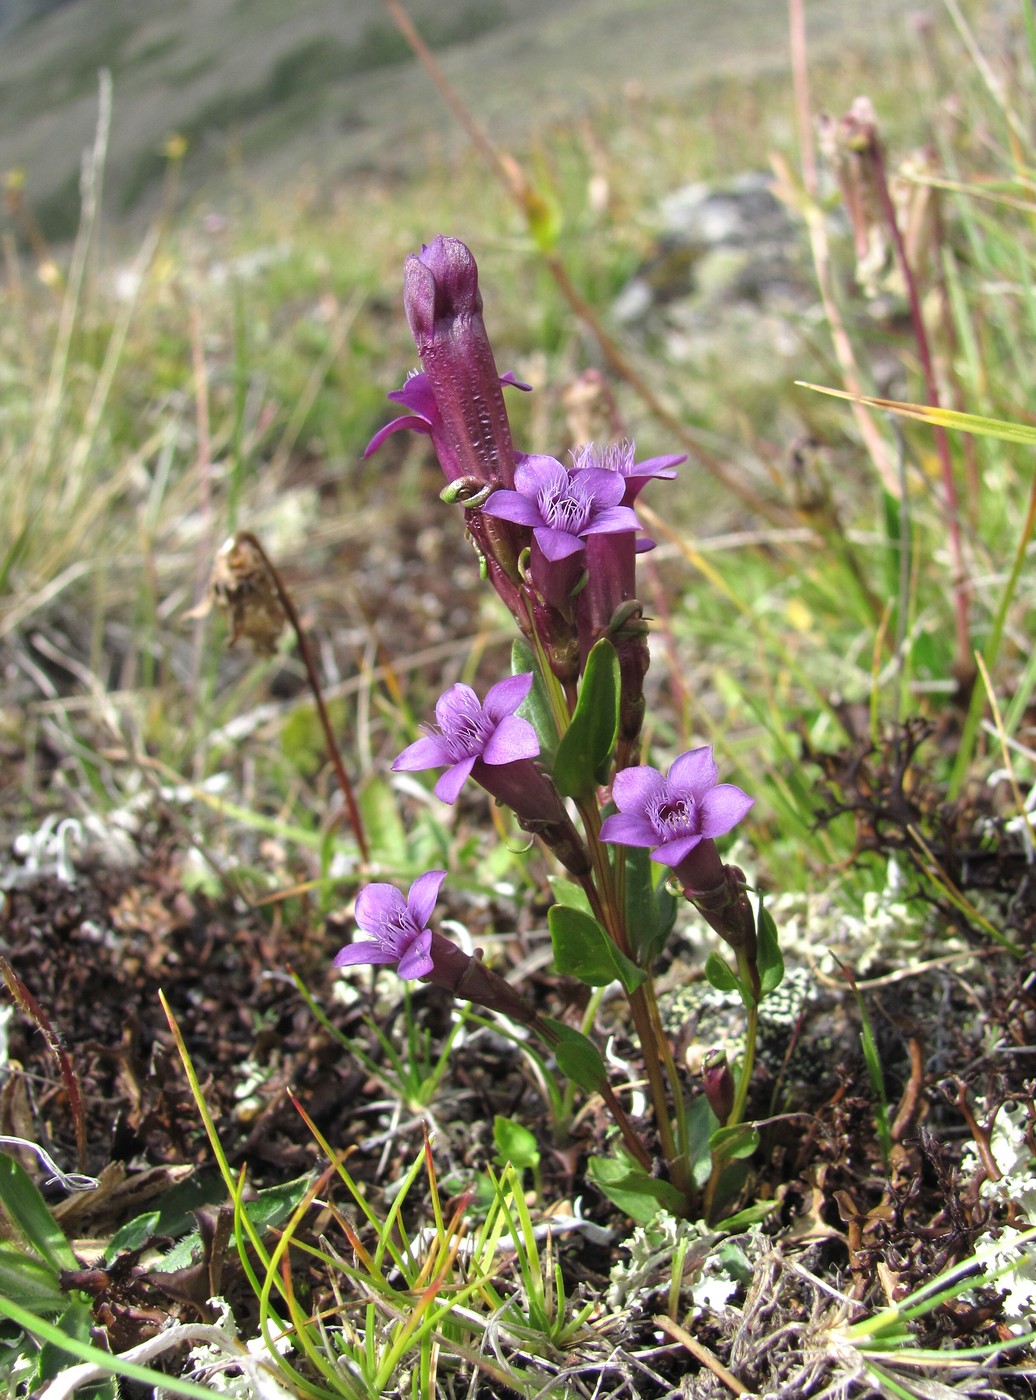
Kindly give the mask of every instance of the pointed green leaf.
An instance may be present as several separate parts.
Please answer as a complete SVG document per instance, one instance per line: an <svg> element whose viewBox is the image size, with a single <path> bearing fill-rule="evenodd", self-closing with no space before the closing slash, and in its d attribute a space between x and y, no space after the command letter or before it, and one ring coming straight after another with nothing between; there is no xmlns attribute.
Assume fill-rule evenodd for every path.
<svg viewBox="0 0 1036 1400"><path fill-rule="evenodd" d="M752 1125L738 1124L728 1127L721 1127L712 1134L709 1140L709 1145L714 1161L717 1165L749 1157L755 1152L759 1144L759 1133Z"/></svg>
<svg viewBox="0 0 1036 1400"><path fill-rule="evenodd" d="M778 1206L778 1201L767 1201L755 1204L740 1211L715 1223L714 1228L717 1233L737 1233L745 1230L753 1224L759 1223L774 1213Z"/></svg>
<svg viewBox="0 0 1036 1400"><path fill-rule="evenodd" d="M67 1306L68 1296L60 1287L57 1271L39 1259L6 1242L0 1241L0 1296L39 1315L59 1313ZM79 1266L73 1262L74 1268Z"/></svg>
<svg viewBox="0 0 1036 1400"><path fill-rule="evenodd" d="M516 1120L496 1114L494 1118L493 1132L494 1142L498 1150L500 1166L509 1162L519 1171L536 1167L540 1161L540 1154L535 1134Z"/></svg>
<svg viewBox="0 0 1036 1400"><path fill-rule="evenodd" d="M588 1037L561 1022L544 1016L544 1021L560 1039L554 1050L556 1061L562 1074L587 1092L598 1092L607 1082L607 1071L602 1057Z"/></svg>
<svg viewBox="0 0 1036 1400"><path fill-rule="evenodd" d="M644 982L647 974L622 954L605 931L593 917L580 910L563 905L555 905L548 911L548 923L551 935L556 969L561 975L574 976L589 986L604 986L618 979L629 993Z"/></svg>
<svg viewBox="0 0 1036 1400"><path fill-rule="evenodd" d="M664 948L675 922L677 901L666 887L665 879L656 885L659 869L658 863L652 862L648 848L626 847L620 849L625 862L627 927L632 950L639 966L649 969Z"/></svg>
<svg viewBox="0 0 1036 1400"><path fill-rule="evenodd" d="M784 977L785 967L782 953L780 949L778 933L775 922L762 903L760 903L757 936L757 967L760 979L761 996L769 995L779 986Z"/></svg>
<svg viewBox="0 0 1036 1400"><path fill-rule="evenodd" d="M681 1193L668 1182L650 1176L642 1170L616 1158L591 1157L589 1161L589 1175L606 1197L621 1210L639 1224L648 1224L662 1208L677 1216L685 1215L687 1205Z"/></svg>
<svg viewBox="0 0 1036 1400"><path fill-rule="evenodd" d="M1036 428L1029 425L946 409L870 396L859 395L804 381L796 381L796 385L827 395L899 415L928 424L950 428L977 435L1025 445L1036 445Z"/></svg>
<svg viewBox="0 0 1036 1400"><path fill-rule="evenodd" d="M0 1154L0 1209L33 1250L56 1272L65 1269L77 1269L79 1265L65 1236L33 1181L20 1165L10 1155Z"/></svg>
<svg viewBox="0 0 1036 1400"><path fill-rule="evenodd" d="M568 729L558 744L553 771L554 784L563 797L581 798L590 797L598 784L606 779L618 729L620 688L618 657L612 642L602 638L590 651L581 683L575 711Z"/></svg>
<svg viewBox="0 0 1036 1400"><path fill-rule="evenodd" d="M719 954L713 952L708 955L705 966L705 975L710 984L718 990L725 992L735 991L744 996L744 991L741 981L725 961Z"/></svg>
<svg viewBox="0 0 1036 1400"><path fill-rule="evenodd" d="M512 645L511 664L512 676L532 672L533 682L529 694L519 707L517 713L531 724L539 741L541 758L551 768L558 743L558 730L546 687L533 650L524 639L518 639Z"/></svg>

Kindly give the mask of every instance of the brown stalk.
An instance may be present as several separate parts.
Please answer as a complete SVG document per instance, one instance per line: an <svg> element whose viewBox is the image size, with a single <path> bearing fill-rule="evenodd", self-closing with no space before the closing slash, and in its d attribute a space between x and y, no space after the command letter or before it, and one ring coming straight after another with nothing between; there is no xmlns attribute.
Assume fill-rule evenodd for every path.
<svg viewBox="0 0 1036 1400"><path fill-rule="evenodd" d="M364 865L370 864L370 853L363 820L352 784L347 774L338 744L331 725L309 643L292 599L277 570L256 536L249 531L239 531L235 538L254 549L268 573L280 603L295 634L310 689L313 695L327 748L346 807L347 817Z"/></svg>
<svg viewBox="0 0 1036 1400"><path fill-rule="evenodd" d="M33 1021L41 1033L57 1064L65 1090L73 1123L76 1143L77 1169L84 1174L86 1170L87 1146L84 1110L79 1081L70 1055L61 1036L53 1027L47 1014L5 957L0 956L0 972L12 997L21 1010Z"/></svg>

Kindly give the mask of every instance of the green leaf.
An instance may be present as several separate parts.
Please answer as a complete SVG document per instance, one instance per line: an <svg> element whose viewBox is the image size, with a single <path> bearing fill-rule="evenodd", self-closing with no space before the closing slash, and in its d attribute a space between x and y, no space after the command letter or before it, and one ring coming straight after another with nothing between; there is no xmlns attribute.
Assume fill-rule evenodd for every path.
<svg viewBox="0 0 1036 1400"><path fill-rule="evenodd" d="M687 1113L687 1134L691 1149L691 1174L694 1185L703 1190L712 1174L712 1156L709 1145L712 1133L718 1129L719 1124L704 1095L699 1095L690 1103Z"/></svg>
<svg viewBox="0 0 1036 1400"><path fill-rule="evenodd" d="M139 1249L158 1234L159 1210L154 1210L139 1215L127 1222L115 1232L108 1243L104 1256L105 1261L110 1263L120 1252Z"/></svg>
<svg viewBox="0 0 1036 1400"><path fill-rule="evenodd" d="M578 799L591 797L598 783L605 781L618 730L620 686L618 656L612 643L603 637L590 651L579 690L578 700L568 729L559 742L553 768L554 783L561 795Z"/></svg>
<svg viewBox="0 0 1036 1400"><path fill-rule="evenodd" d="M534 651L524 639L518 639L512 644L511 663L512 674L517 675L532 672L533 683L529 694L519 707L517 713L531 724L539 741L541 757L548 767L552 767L558 744L558 728L545 684Z"/></svg>
<svg viewBox="0 0 1036 1400"><path fill-rule="evenodd" d="M770 1216L778 1206L778 1202L774 1201L758 1202L718 1222L712 1228L718 1233L735 1233L740 1232Z"/></svg>
<svg viewBox="0 0 1036 1400"><path fill-rule="evenodd" d="M779 944L779 937L775 922L761 901L760 903L757 936L757 967L760 978L761 996L769 995L779 986L784 977L785 967Z"/></svg>
<svg viewBox="0 0 1036 1400"><path fill-rule="evenodd" d="M556 969L561 975L574 976L589 986L604 986L618 979L629 993L644 982L647 974L622 954L605 931L594 918L578 909L559 904L551 907L548 916Z"/></svg>
<svg viewBox="0 0 1036 1400"><path fill-rule="evenodd" d="M587 1092L598 1092L607 1082L607 1071L602 1057L588 1037L561 1022L544 1016L543 1021L560 1037L554 1052L558 1067L562 1074Z"/></svg>
<svg viewBox="0 0 1036 1400"><path fill-rule="evenodd" d="M750 1157L757 1149L760 1141L758 1131L750 1125L738 1124L728 1127L722 1127L713 1132L709 1140L709 1148L715 1163L721 1164Z"/></svg>
<svg viewBox="0 0 1036 1400"><path fill-rule="evenodd" d="M616 1158L590 1157L589 1162L589 1176L609 1200L638 1224L648 1224L662 1208L677 1216L686 1214L686 1203L681 1193L668 1182L652 1177L642 1170Z"/></svg>
<svg viewBox="0 0 1036 1400"><path fill-rule="evenodd" d="M82 1344L90 1344L94 1323L91 1304L86 1299L81 1298L67 1307L55 1323L62 1333ZM64 1349L50 1342L45 1342L41 1348L37 1360L34 1384L39 1386L53 1379L69 1367L69 1355ZM112 1378L81 1389L82 1395L90 1400L116 1400L119 1393L117 1382Z"/></svg>
<svg viewBox="0 0 1036 1400"><path fill-rule="evenodd" d="M406 869L409 863L409 851L406 828L400 818L397 800L390 786L383 778L376 777L366 782L358 796L358 800L373 858L377 865L389 868Z"/></svg>
<svg viewBox="0 0 1036 1400"><path fill-rule="evenodd" d="M502 1166L509 1162L519 1170L533 1169L540 1164L540 1153L535 1135L527 1128L515 1120L497 1114L494 1118L493 1137L499 1154L498 1163Z"/></svg>
<svg viewBox="0 0 1036 1400"><path fill-rule="evenodd" d="M302 1199L312 1181L308 1175L258 1192L255 1198L244 1205L244 1213L260 1235L285 1221ZM194 1231L182 1240L154 1266L155 1272L172 1272L190 1265L202 1244L199 1232Z"/></svg>
<svg viewBox="0 0 1036 1400"><path fill-rule="evenodd" d="M657 886L659 863L652 862L648 848L628 847L621 850L625 861L627 926L632 950L639 966L649 969L664 948L675 922L677 907L677 900L666 887L665 878Z"/></svg>
<svg viewBox="0 0 1036 1400"><path fill-rule="evenodd" d="M710 984L718 990L725 992L731 992L735 991L744 996L744 989L740 980L723 958L718 954L713 952L708 955L705 966L705 975Z"/></svg>
<svg viewBox="0 0 1036 1400"><path fill-rule="evenodd" d="M60 1313L68 1304L68 1295L60 1287L57 1270L9 1243L0 1241L0 1297L39 1315ZM79 1267L73 1259L72 1268Z"/></svg>
<svg viewBox="0 0 1036 1400"><path fill-rule="evenodd" d="M79 1265L63 1232L48 1208L42 1196L30 1177L13 1158L5 1154L0 1154L0 1208L31 1248L56 1272L65 1269L77 1269Z"/></svg>

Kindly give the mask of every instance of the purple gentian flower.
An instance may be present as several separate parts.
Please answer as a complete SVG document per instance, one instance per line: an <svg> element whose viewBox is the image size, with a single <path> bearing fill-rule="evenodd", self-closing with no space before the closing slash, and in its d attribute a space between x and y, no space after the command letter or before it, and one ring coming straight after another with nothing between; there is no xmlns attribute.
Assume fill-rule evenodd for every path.
<svg viewBox="0 0 1036 1400"><path fill-rule="evenodd" d="M676 869L698 845L729 832L754 804L754 800L733 784L717 784L718 772L711 745L685 752L673 762L667 774L645 764L618 771L613 782L612 797L619 811L605 819L600 832L601 841L640 847L652 847L651 858Z"/></svg>
<svg viewBox="0 0 1036 1400"><path fill-rule="evenodd" d="M406 900L394 886L378 882L364 887L356 897L355 916L359 929L371 936L369 940L350 944L340 950L334 960L335 967L396 964L400 977L410 980L426 977L433 971L434 961L431 952L433 935L428 923L446 872L433 870L419 876L411 886Z"/></svg>
<svg viewBox="0 0 1036 1400"><path fill-rule="evenodd" d="M601 446L590 443L573 452L573 466L574 470L601 469L611 471L623 478L625 486L622 504L631 507L645 485L652 479L673 479L677 474L674 468L686 460L686 454L672 454L648 459L639 463L635 463L635 446L630 440Z"/></svg>
<svg viewBox="0 0 1036 1400"><path fill-rule="evenodd" d="M510 677L494 685L487 693L484 704L480 703L474 689L464 684L456 684L440 696L435 708L439 732L428 734L407 747L392 764L393 771L413 771L442 766L447 768L435 786L436 795L448 805L455 802L464 783L477 764L499 766L537 757L540 751L535 731L529 722L514 713L528 695L534 679L531 672Z"/></svg>
<svg viewBox="0 0 1036 1400"><path fill-rule="evenodd" d="M615 472L597 468L569 469L551 456L532 455L524 458L515 471L515 489L495 491L483 508L483 514L531 527L536 542L547 561L556 563L583 550L585 538L595 534L637 531L639 523L632 509L621 504L625 491L624 479Z"/></svg>

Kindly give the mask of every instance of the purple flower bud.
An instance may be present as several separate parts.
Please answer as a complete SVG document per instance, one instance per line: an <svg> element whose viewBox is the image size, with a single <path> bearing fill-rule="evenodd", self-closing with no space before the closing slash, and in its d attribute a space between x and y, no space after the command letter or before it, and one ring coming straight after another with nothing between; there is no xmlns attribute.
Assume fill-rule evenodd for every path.
<svg viewBox="0 0 1036 1400"><path fill-rule="evenodd" d="M704 1093L711 1109L721 1126L727 1123L733 1109L735 1097L735 1085L727 1060L726 1052L722 1049L710 1049L703 1055L701 1065L701 1077Z"/></svg>
<svg viewBox="0 0 1036 1400"><path fill-rule="evenodd" d="M484 484L511 487L514 477L515 455L497 368L484 323L476 263L469 249L458 239L438 236L419 253L407 257L404 274L404 303L409 323L437 409L442 446L439 456L449 480L464 476L480 479Z"/></svg>

